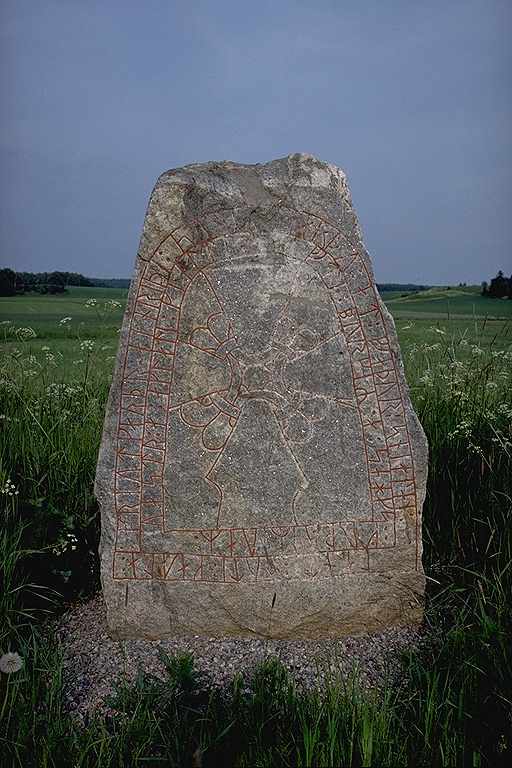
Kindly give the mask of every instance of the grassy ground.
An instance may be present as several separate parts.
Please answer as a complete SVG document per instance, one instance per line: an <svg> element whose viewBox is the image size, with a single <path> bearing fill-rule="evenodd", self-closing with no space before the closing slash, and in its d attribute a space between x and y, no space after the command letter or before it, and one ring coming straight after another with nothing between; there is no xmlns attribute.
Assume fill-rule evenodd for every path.
<svg viewBox="0 0 512 768"><path fill-rule="evenodd" d="M108 377L112 368L118 343L118 335L126 302L127 291L120 289L70 287L67 294L54 296L31 295L0 299L0 337L4 353L10 353L25 363L26 374L46 383L80 379L85 365L93 352L95 372L99 377Z"/></svg>
<svg viewBox="0 0 512 768"><path fill-rule="evenodd" d="M424 512L425 567L429 580L426 620L437 642L405 659L403 688L387 688L378 696L360 691L356 680L332 683L316 694L301 695L275 661L262 666L254 681L237 680L229 698L202 691L195 677L192 658L168 659L168 681L140 677L135 687L120 687L111 717L91 721L85 728L73 723L64 710L60 654L42 620L78 597L85 597L98 588L97 546L99 526L92 486L106 398L122 312L123 292L76 288L66 297L22 297L0 300L4 336L0 346L0 500L3 523L0 535L0 653L16 652L24 659L20 671L0 675L0 764L26 766L198 766L490 766L510 764L512 752L512 624L510 598L512 591L512 393L510 324L466 311L476 292L468 290L447 317L443 298L389 296L389 306L395 316L413 399L430 443L429 487ZM483 300L485 313L497 315L496 302Z"/></svg>
<svg viewBox="0 0 512 768"><path fill-rule="evenodd" d="M19 348L19 341L25 341L23 348L25 355L40 355L44 347L51 346L51 353L58 356L64 365L59 365L59 375L66 379L72 378L76 361L82 358L79 341L94 340L96 362L112 363L127 296L127 290L115 289L70 287L66 294L48 297L34 294L0 299L0 337L5 351ZM447 332L453 340L505 349L512 343L512 302L505 300L492 300L481 297L476 286L467 288L434 289L406 295L396 292L384 292L383 299L396 320L400 340L403 346L429 344ZM20 328L33 330L35 335L20 339Z"/></svg>
<svg viewBox="0 0 512 768"><path fill-rule="evenodd" d="M406 294L399 294L395 292L388 295L385 291L383 296L389 308L396 317L424 316L448 320L452 317L471 319L476 316L500 319L512 319L512 303L508 300L491 299L481 296L479 286L469 286L467 287L433 288L423 291Z"/></svg>

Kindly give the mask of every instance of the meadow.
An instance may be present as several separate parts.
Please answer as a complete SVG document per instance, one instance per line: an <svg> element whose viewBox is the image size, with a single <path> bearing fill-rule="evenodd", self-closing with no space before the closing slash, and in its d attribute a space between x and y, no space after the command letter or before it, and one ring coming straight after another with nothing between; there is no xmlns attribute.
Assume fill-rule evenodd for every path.
<svg viewBox="0 0 512 768"><path fill-rule="evenodd" d="M134 685L120 685L110 716L94 718L83 727L66 712L61 658L50 620L75 601L86 599L99 590L98 555L99 518L92 488L102 423L127 292L117 289L70 288L64 296L26 296L0 299L0 500L3 522L0 537L0 655L12 653L12 673L0 673L0 764L19 766L360 766L491 766L510 764L512 757L512 609L512 301L482 299L476 287L454 287L406 295L385 292L383 297L395 319L413 401L428 438L430 449L428 492L424 510L424 564L428 580L425 622L431 642L403 658L403 683L374 692L361 689L356 674L349 680L333 680L317 693L301 693L277 661L266 662L252 680L236 679L229 696L200 688L191 657L184 655L167 660L168 680L161 681L141 674Z"/></svg>

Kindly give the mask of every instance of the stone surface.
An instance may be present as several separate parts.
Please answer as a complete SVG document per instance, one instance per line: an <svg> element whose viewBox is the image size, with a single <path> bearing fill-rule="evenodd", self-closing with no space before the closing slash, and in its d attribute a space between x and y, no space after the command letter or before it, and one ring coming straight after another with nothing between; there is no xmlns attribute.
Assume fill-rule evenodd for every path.
<svg viewBox="0 0 512 768"><path fill-rule="evenodd" d="M427 473L427 442L409 400L394 324L378 294L343 172L308 155L297 154L262 165L240 165L229 162L194 165L164 173L158 180L149 203L124 321L97 469L96 492L102 510L102 577L109 629L115 638L160 638L183 635L319 638L374 630L421 620L424 579L421 561L421 513Z"/></svg>

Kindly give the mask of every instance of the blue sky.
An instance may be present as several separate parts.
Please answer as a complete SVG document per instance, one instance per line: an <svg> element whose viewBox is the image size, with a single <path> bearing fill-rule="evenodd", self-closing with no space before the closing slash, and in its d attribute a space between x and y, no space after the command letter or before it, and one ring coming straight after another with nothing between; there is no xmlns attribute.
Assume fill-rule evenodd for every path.
<svg viewBox="0 0 512 768"><path fill-rule="evenodd" d="M312 153L345 169L378 281L446 283L479 281L512 264L512 3L508 0L337 0L250 2L238 0L2 0L0 29L2 114L0 125L1 176L0 263L22 270L74 270L93 276L131 276L148 197L158 175L168 168L209 160L262 162L299 151Z"/></svg>

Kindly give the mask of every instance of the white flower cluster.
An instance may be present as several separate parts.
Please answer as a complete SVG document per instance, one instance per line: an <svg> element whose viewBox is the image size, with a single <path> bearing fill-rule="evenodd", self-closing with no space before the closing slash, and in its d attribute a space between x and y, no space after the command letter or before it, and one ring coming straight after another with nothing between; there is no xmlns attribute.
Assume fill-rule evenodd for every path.
<svg viewBox="0 0 512 768"><path fill-rule="evenodd" d="M471 438L472 432L472 425L469 420L463 419L457 425L448 435L448 439L452 440L458 437L463 437L467 439Z"/></svg>
<svg viewBox="0 0 512 768"><path fill-rule="evenodd" d="M419 379L419 382L424 385L429 387L433 387L434 385L434 376L433 372L429 369L427 369Z"/></svg>
<svg viewBox="0 0 512 768"><path fill-rule="evenodd" d="M81 351L85 351L89 353L93 351L94 350L95 342L92 340L85 340L80 343L80 349Z"/></svg>
<svg viewBox="0 0 512 768"><path fill-rule="evenodd" d="M37 336L36 332L32 328L28 327L23 327L16 330L16 334L19 338L23 340L27 340L32 338L36 338Z"/></svg>
<svg viewBox="0 0 512 768"><path fill-rule="evenodd" d="M77 548L78 540L74 534L68 533L65 538L60 538L56 543L51 549L52 552L58 556L62 555L64 553L69 549L74 552Z"/></svg>
<svg viewBox="0 0 512 768"><path fill-rule="evenodd" d="M502 402L502 403L497 404L496 409L499 413L503 415L507 418L512 421L512 407L507 403Z"/></svg>
<svg viewBox="0 0 512 768"><path fill-rule="evenodd" d="M10 393L16 390L16 386L14 382L10 379L0 379L0 389L2 389L6 392Z"/></svg>
<svg viewBox="0 0 512 768"><path fill-rule="evenodd" d="M81 388L79 387L64 383L51 382L46 388L46 394L53 399L58 399L72 397L81 394L82 392Z"/></svg>
<svg viewBox="0 0 512 768"><path fill-rule="evenodd" d="M109 301L105 302L105 308L113 311L121 308L122 304L116 300L110 299Z"/></svg>
<svg viewBox="0 0 512 768"><path fill-rule="evenodd" d="M66 316L68 317L64 317L59 321L59 325L64 326L68 325L71 322L72 318L73 317Z"/></svg>
<svg viewBox="0 0 512 768"><path fill-rule="evenodd" d="M97 306L97 300L94 298L90 298L85 302L85 306L89 308Z"/></svg>
<svg viewBox="0 0 512 768"><path fill-rule="evenodd" d="M0 488L0 492L4 495L11 496L9 497L17 496L19 493L14 484L9 477L7 479L3 487Z"/></svg>

